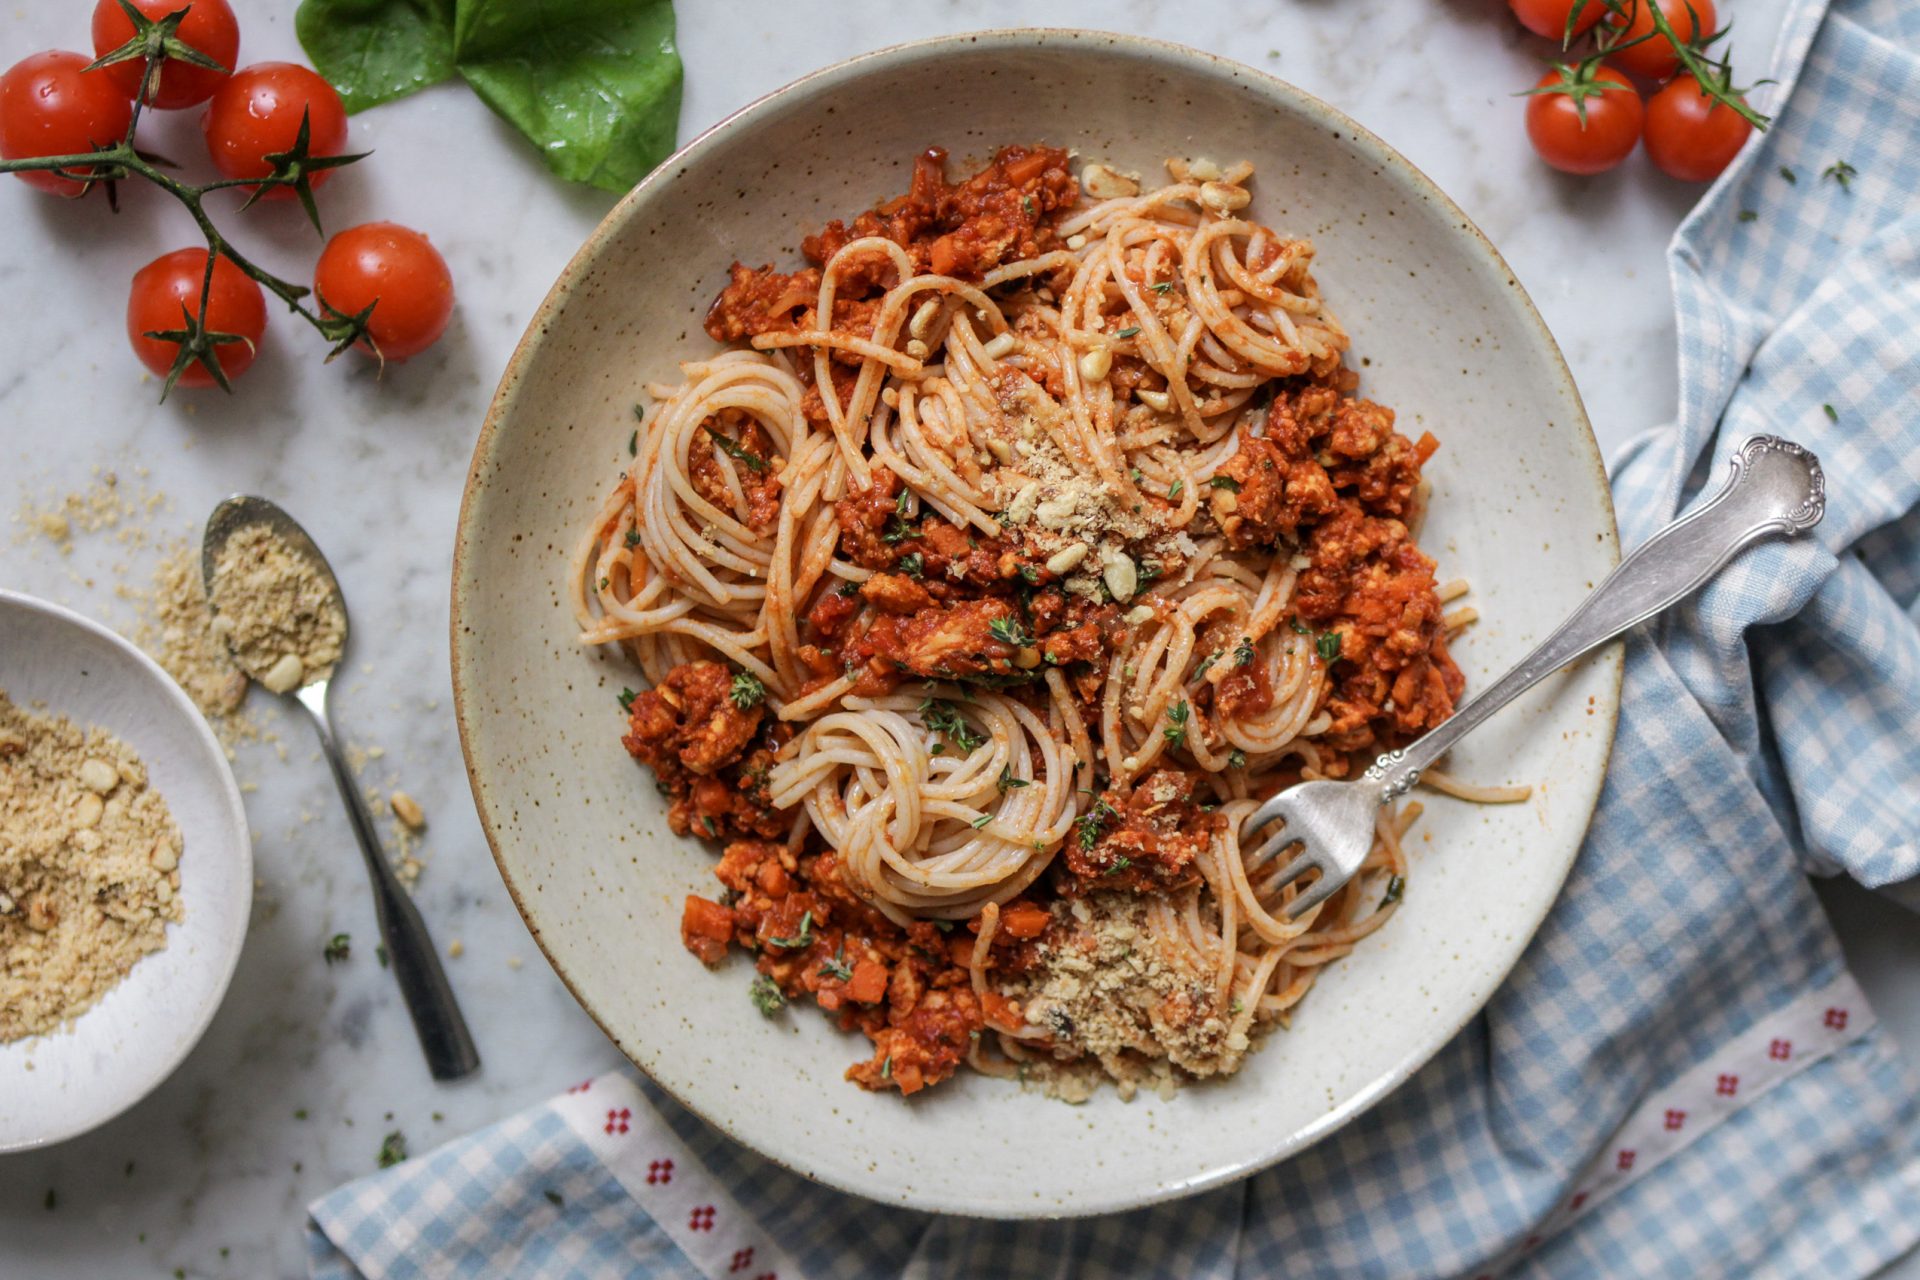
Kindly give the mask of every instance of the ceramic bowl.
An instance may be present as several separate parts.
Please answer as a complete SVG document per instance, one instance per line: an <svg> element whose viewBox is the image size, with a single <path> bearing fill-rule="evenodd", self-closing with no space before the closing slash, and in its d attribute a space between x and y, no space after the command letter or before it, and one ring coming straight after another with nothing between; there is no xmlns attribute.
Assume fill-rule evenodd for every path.
<svg viewBox="0 0 1920 1280"><path fill-rule="evenodd" d="M614 208L555 284L507 369L477 444L458 533L453 590L453 674L466 758L479 810L507 886L562 979L623 1050L669 1092L732 1137L811 1177L888 1203L998 1217L1119 1211L1230 1179L1299 1151L1385 1095L1460 1030L1499 985L1556 897L1589 820L1609 754L1621 666L1616 648L1549 682L1472 738L1451 766L1469 780L1533 782L1532 800L1504 808L1428 799L1402 913L1322 979L1296 1017L1231 1079L1125 1103L1109 1092L1075 1108L994 1079L960 1078L912 1100L863 1093L840 1077L865 1048L808 1009L766 1020L749 1003L744 959L710 973L681 949L676 922L686 892L713 892L711 851L670 834L649 776L623 754L617 694L640 678L619 656L580 649L561 588L567 553L626 459L634 405L648 380L677 381L676 362L714 350L699 323L733 261L797 263L803 234L906 189L912 157L930 144L948 147L956 174L1006 142L1043 142L1151 175L1172 155L1255 162L1253 217L1317 241L1316 276L1352 338L1365 394L1397 408L1403 430L1440 437L1425 545L1448 576L1470 577L1482 617L1455 651L1474 684L1485 683L1542 638L1617 561L1614 525L1601 462L1571 376L1540 318L1500 257L1451 200L1385 144L1327 105L1259 71L1188 49L1103 33L1024 30L945 38L872 53L807 77L738 112L669 160Z"/></svg>
<svg viewBox="0 0 1920 1280"><path fill-rule="evenodd" d="M183 838L180 872L184 919L169 927L166 947L139 960L120 983L65 1030L0 1045L0 1152L40 1147L86 1132L132 1107L166 1079L198 1042L226 993L245 938L253 896L252 850L241 799L222 749L191 700L158 665L119 635L62 607L0 590L0 687L21 707L64 715L77 724L102 728L126 742L146 763L152 785L164 797Z"/></svg>

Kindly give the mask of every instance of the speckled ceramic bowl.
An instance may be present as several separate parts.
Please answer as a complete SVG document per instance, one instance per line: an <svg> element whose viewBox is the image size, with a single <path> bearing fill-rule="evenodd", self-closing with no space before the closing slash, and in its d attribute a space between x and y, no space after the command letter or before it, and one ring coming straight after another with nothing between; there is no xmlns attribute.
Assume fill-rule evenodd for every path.
<svg viewBox="0 0 1920 1280"><path fill-rule="evenodd" d="M1125 1104L1109 1093L1075 1108L991 1079L962 1078L913 1099L865 1094L840 1077L865 1048L807 1009L766 1020L749 1004L744 960L709 973L681 949L676 922L687 891L712 891L710 851L670 834L648 776L621 752L617 692L639 679L619 658L580 649L560 585L568 551L626 457L634 404L646 380L676 380L676 361L712 351L699 322L733 260L795 262L806 231L905 189L912 157L930 143L949 147L957 169L1007 141L1042 141L1152 174L1168 154L1255 162L1255 217L1318 242L1317 277L1350 333L1367 394L1397 408L1410 434L1431 428L1444 444L1428 470L1437 488L1423 541L1450 575L1468 575L1484 619L1455 650L1472 681L1488 680L1545 635L1616 561L1614 524L1600 460L1570 374L1538 315L1495 251L1451 201L1386 145L1325 104L1263 73L1194 51L1105 33L1017 31L948 38L886 50L821 71L745 108L669 160L614 209L553 287L506 372L478 443L459 526L453 588L453 676L472 789L505 882L568 987L622 1049L666 1089L730 1136L809 1176L887 1203L999 1217L1119 1211L1224 1181L1298 1152L1382 1098L1462 1028L1502 981L1556 897L1592 812L1610 750L1621 668L1616 648L1549 682L1458 751L1453 768L1468 779L1535 783L1530 803L1485 809L1434 798L1413 839L1413 875L1399 917L1321 979L1288 1033L1275 1035L1236 1078Z"/></svg>

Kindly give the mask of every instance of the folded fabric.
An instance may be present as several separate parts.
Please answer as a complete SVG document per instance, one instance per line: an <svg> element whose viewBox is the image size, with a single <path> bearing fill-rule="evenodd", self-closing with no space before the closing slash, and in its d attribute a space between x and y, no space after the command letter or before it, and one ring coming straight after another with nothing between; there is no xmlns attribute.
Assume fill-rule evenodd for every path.
<svg viewBox="0 0 1920 1280"><path fill-rule="evenodd" d="M1641 541L1723 476L1727 454L1757 430L1797 439L1821 455L1829 483L1828 518L1810 539L1750 551L1695 601L1630 640L1615 758L1590 833L1560 902L1489 1008L1414 1079L1355 1123L1290 1162L1229 1187L1121 1216L1051 1223L996 1223L892 1210L813 1185L729 1143L645 1083L619 1073L427 1156L341 1189L311 1206L312 1274L330 1279L461 1276L922 1277L1029 1275L1340 1276L1848 1277L1869 1274L1920 1240L1920 1090L1852 982L1803 869L1845 870L1872 885L1920 873L1920 444L1920 216L1907 209L1920 180L1920 8L1891 0L1806 1L1790 12L1773 75L1791 90L1774 124L1681 226L1671 253L1681 341L1679 421L1634 443L1616 468L1615 493L1626 543Z"/></svg>

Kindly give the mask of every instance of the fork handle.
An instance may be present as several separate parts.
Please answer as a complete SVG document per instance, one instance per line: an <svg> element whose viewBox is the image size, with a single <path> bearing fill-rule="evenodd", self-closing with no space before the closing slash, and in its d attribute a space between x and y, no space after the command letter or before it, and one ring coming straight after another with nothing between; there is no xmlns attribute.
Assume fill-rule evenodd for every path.
<svg viewBox="0 0 1920 1280"><path fill-rule="evenodd" d="M1767 434L1746 440L1730 459L1731 476L1716 495L1658 532L1625 558L1554 632L1510 671L1456 709L1452 717L1408 747L1380 756L1365 776L1382 784L1386 801L1409 790L1432 764L1476 726L1544 678L1674 604L1702 586L1743 548L1769 535L1795 536L1817 525L1825 510L1824 478L1816 455L1796 444Z"/></svg>

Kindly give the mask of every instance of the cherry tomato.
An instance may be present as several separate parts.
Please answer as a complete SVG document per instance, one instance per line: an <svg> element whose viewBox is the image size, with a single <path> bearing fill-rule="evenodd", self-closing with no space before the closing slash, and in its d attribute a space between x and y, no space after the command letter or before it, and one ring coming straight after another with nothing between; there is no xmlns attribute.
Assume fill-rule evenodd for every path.
<svg viewBox="0 0 1920 1280"><path fill-rule="evenodd" d="M1681 181L1710 182L1724 170L1753 131L1750 123L1730 108L1705 95L1691 76L1680 77L1659 91L1646 103L1645 146L1650 159L1660 170Z"/></svg>
<svg viewBox="0 0 1920 1280"><path fill-rule="evenodd" d="M127 312L127 329L135 354L155 375L166 377L179 351L179 342L145 336L150 332L186 329L186 315L197 315L206 267L207 249L193 248L171 252L151 262L133 277ZM268 316L261 287L223 256L214 263L205 327L214 332L239 335L247 341L218 345L214 356L229 379L238 378L254 361ZM190 388L215 386L213 375L197 360L184 370L177 385Z"/></svg>
<svg viewBox="0 0 1920 1280"><path fill-rule="evenodd" d="M315 157L339 155L345 151L348 129L345 109L335 89L314 71L293 63L269 62L242 68L216 90L203 114L202 127L215 167L227 178L253 178L272 174L273 166L265 157L293 149L304 113L310 118L309 153ZM295 195L290 187L270 188L265 199L291 199ZM333 169L312 173L311 185L316 188L332 177Z"/></svg>
<svg viewBox="0 0 1920 1280"><path fill-rule="evenodd" d="M1644 112L1640 95L1619 73L1604 65L1583 70L1550 70L1535 87L1573 87L1584 75L1591 86L1584 99L1584 124L1571 92L1536 93L1528 98L1525 117L1528 136L1537 153L1550 166L1574 174L1596 174L1618 165L1632 150L1640 136Z"/></svg>
<svg viewBox="0 0 1920 1280"><path fill-rule="evenodd" d="M1623 43L1656 32L1650 9L1656 2L1672 29L1682 41L1689 42L1716 29L1716 16L1712 0L1626 0L1627 17L1624 23L1617 17L1609 17L1609 22ZM1680 64L1672 42L1664 36L1654 35L1649 39L1609 55L1609 62L1630 74L1652 81L1663 80L1672 75Z"/></svg>
<svg viewBox="0 0 1920 1280"><path fill-rule="evenodd" d="M1559 41L1565 38L1569 16L1577 0L1507 0L1515 17L1523 27L1537 35ZM1598 22L1606 8L1600 0L1586 0L1575 23L1573 35L1583 34Z"/></svg>
<svg viewBox="0 0 1920 1280"><path fill-rule="evenodd" d="M427 349L443 334L452 313L455 292L446 262L425 236L394 223L380 222L351 227L331 237L316 265L315 291L326 307L342 315L353 315L373 304L367 332L378 355L388 360L405 360Z"/></svg>
<svg viewBox="0 0 1920 1280"><path fill-rule="evenodd" d="M183 9L188 10L176 33L181 41L225 67L219 71L172 59L162 64L157 90L147 105L160 109L179 109L205 101L228 79L237 63L240 30L227 0L159 0L130 0L136 10L149 19L159 20ZM98 0L92 19L92 40L96 55L103 56L119 48L135 37L134 26L117 0ZM146 65L139 59L118 63L103 69L130 99L138 94Z"/></svg>
<svg viewBox="0 0 1920 1280"><path fill-rule="evenodd" d="M52 51L29 56L0 76L0 156L11 160L85 153L122 140L132 120L132 102L103 71L84 71L91 60L76 52ZM21 172L17 176L38 189L66 197L82 195L84 183L48 172Z"/></svg>

